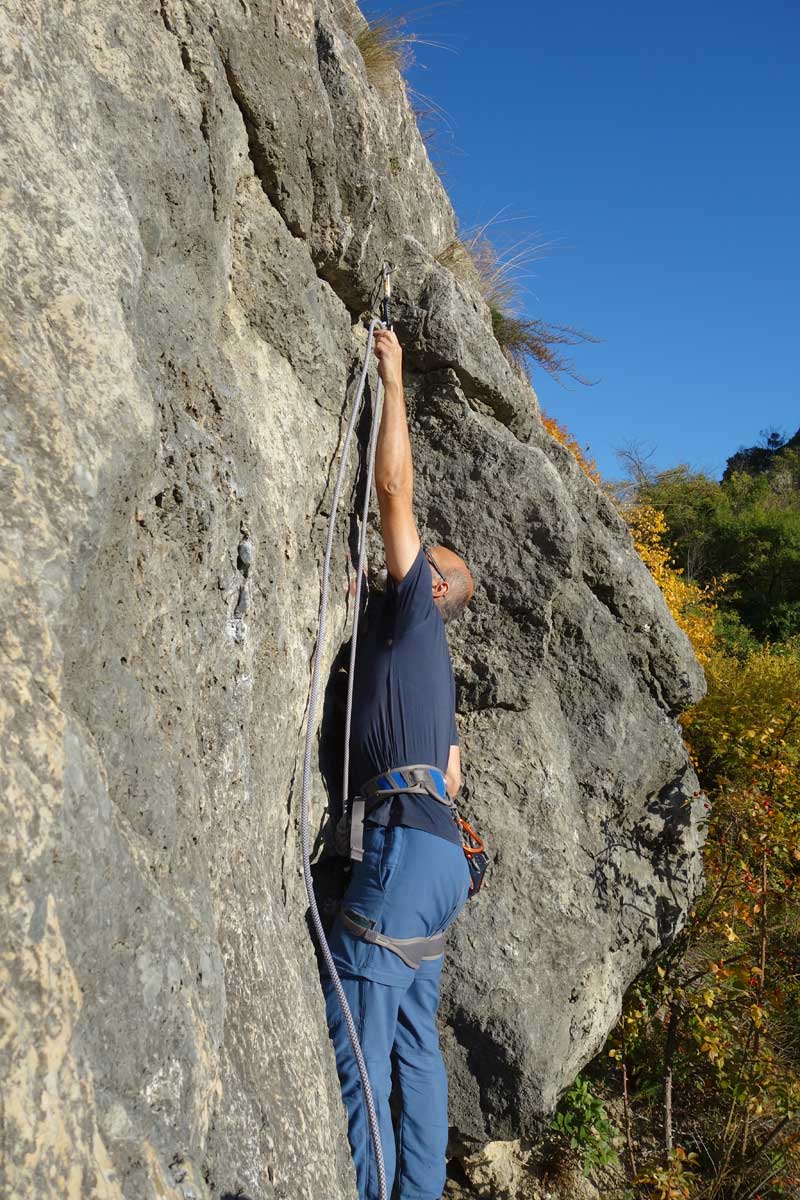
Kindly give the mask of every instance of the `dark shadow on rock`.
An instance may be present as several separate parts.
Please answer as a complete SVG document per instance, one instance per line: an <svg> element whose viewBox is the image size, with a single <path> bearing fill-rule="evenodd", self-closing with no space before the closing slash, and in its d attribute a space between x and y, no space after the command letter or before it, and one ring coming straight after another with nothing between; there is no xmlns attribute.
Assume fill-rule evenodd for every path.
<svg viewBox="0 0 800 1200"><path fill-rule="evenodd" d="M328 843L328 826L335 826L343 810L344 798L342 792L342 755L351 639L347 639L336 654L324 691L319 737L318 766L324 782L328 800L328 825L323 827L322 842ZM352 619L352 607L354 603L359 532L359 516L363 503L366 481L367 450L373 407L371 391L367 382L364 395L364 402L356 429L359 457L358 469L351 495L347 498L348 518L347 546L348 550L349 619ZM362 617L361 630L369 591L369 581L365 574L361 601ZM331 590L335 596L335 584ZM316 843L314 852L320 848Z"/></svg>
<svg viewBox="0 0 800 1200"><path fill-rule="evenodd" d="M316 898L326 933L330 929L339 903L349 881L349 862L336 853L334 846L334 831L344 809L343 780L343 749L351 641L349 637L336 654L324 689L319 734L318 765L328 800L326 817L312 847L312 876ZM351 617L354 600L360 523L359 519L365 495L368 444L373 411L373 398L368 381L364 393L364 401L355 431L359 453L358 467L352 491L346 501L349 515L347 531L349 602L349 613ZM369 582L366 573L362 589L360 632L364 629L364 616L369 594ZM309 931L313 934L310 917L308 913ZM335 596L335 585L332 581L332 592Z"/></svg>
<svg viewBox="0 0 800 1200"><path fill-rule="evenodd" d="M604 846L596 853L581 847L592 860L591 872L597 905L603 912L618 911L631 939L637 940L646 933L650 940L657 937L663 947L674 939L687 909L692 890L692 871L697 855L692 814L691 776L688 767L649 799L642 815L629 827L620 827L618 814L606 816L601 824ZM653 882L644 882L635 869L636 862L647 862L646 878L653 878L666 885L668 895L657 895ZM629 940L623 935L621 942Z"/></svg>
<svg viewBox="0 0 800 1200"><path fill-rule="evenodd" d="M479 1018L459 1006L443 1013L458 1042L465 1052L468 1071L477 1083L480 1093L480 1108L483 1115L493 1117L493 1128L496 1137L514 1137L518 1091L525 1083L519 1064L521 1059L514 1046L511 1032L491 1011Z"/></svg>

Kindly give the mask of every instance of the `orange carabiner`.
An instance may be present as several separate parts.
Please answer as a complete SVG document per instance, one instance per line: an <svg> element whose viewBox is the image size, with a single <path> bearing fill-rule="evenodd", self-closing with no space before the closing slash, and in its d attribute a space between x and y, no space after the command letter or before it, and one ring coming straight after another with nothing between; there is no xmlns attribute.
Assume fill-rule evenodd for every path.
<svg viewBox="0 0 800 1200"><path fill-rule="evenodd" d="M459 820L468 840L463 843L463 849L465 854L469 857L484 852L484 844L481 838L463 818L459 816Z"/></svg>

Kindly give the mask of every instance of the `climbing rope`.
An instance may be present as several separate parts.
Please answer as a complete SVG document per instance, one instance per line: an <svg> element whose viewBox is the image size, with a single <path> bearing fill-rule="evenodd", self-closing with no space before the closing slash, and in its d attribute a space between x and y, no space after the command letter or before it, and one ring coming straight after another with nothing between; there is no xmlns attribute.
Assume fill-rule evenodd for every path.
<svg viewBox="0 0 800 1200"><path fill-rule="evenodd" d="M307 718L302 784L301 835L304 878L314 930L344 1018L362 1084L378 1172L379 1200L387 1200L385 1168L377 1116L366 1066L351 1011L325 935L314 892L310 864L309 810L314 732L329 595L331 561L337 512L347 464L348 452L360 409L368 372L375 326L389 327L390 266L387 262L383 269L384 290L383 321L376 317L370 321L364 361L342 449L331 505L323 565L318 634L314 658ZM349 748L353 693L353 685L361 591L364 571L367 521L371 494L383 382L379 376L370 434L365 492L360 530L345 725L343 779L343 801L348 797Z"/></svg>
<svg viewBox="0 0 800 1200"><path fill-rule="evenodd" d="M379 428L379 412L382 386L382 382L379 376L376 397L376 402L370 435L367 463L367 476L362 513L359 539L353 623L349 663L344 740L342 780L342 795L345 799L349 794L349 751L353 696L361 595L364 571L367 524L371 495L377 439Z"/></svg>

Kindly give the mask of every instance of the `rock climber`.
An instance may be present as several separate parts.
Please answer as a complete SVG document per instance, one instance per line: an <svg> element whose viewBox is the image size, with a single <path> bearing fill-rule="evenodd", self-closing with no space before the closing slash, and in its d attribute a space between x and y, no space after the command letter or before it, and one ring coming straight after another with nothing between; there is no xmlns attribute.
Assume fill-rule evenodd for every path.
<svg viewBox="0 0 800 1200"><path fill-rule="evenodd" d="M358 837L363 837L363 858L353 863L351 878L329 940L361 1042L378 1118L388 1191L403 1200L439 1200L445 1184L448 1113L447 1079L435 1023L444 953L424 956L416 967L390 948L359 937L359 923L390 939L428 939L449 927L468 899L470 875L452 810L431 795L401 791L369 810ZM462 612L473 594L473 580L462 558L444 546L422 547L413 514L413 466L402 380L402 349L392 329L377 329L373 339L385 396L377 444L375 476L388 577L386 595L370 597L357 654L351 739L350 796L356 795L365 782L401 766L428 764L451 799L461 787L459 739L455 719L455 684L444 624ZM361 1200L378 1197L378 1175L358 1070L330 977L323 976L327 1018L349 1122L348 1132ZM395 1135L389 1104L394 1066L401 1110Z"/></svg>

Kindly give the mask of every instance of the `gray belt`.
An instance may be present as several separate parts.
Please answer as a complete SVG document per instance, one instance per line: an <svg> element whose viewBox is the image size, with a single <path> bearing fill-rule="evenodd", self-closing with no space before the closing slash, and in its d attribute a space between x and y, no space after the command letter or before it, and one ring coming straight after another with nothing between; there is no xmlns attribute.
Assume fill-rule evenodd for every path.
<svg viewBox="0 0 800 1200"><path fill-rule="evenodd" d="M364 940L392 951L400 957L408 966L416 970L420 966L422 961L438 958L445 952L445 934L441 932L428 937L406 938L393 938L374 930L375 922L364 917L356 911L342 907L339 913L339 918L346 929L355 936Z"/></svg>
<svg viewBox="0 0 800 1200"><path fill-rule="evenodd" d="M350 811L350 858L355 861L363 861L363 828L365 818L372 809L389 797L400 794L425 794L449 808L455 817L455 805L447 794L443 771L424 763L389 769L362 784L356 796L352 799Z"/></svg>

